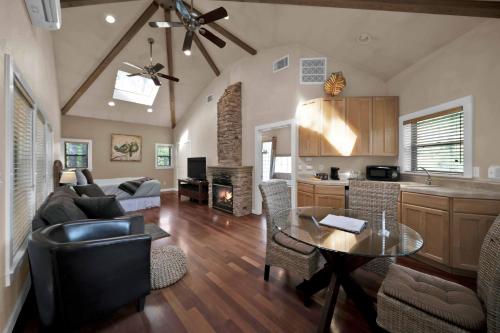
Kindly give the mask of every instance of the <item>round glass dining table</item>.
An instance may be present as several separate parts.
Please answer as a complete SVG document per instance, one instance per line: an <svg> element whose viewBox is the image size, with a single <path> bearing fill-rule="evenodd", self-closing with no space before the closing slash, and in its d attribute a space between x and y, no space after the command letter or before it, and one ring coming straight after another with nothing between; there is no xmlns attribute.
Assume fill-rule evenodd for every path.
<svg viewBox="0 0 500 333"><path fill-rule="evenodd" d="M397 222L397 217L388 216L384 213L373 212L361 210L341 209L325 207L301 207L280 212L273 216L273 225L276 231L281 232L298 241L317 248L326 261L326 265L310 279L300 284L297 289L304 297L309 298L315 293L328 287L322 316L317 332L329 332L335 306L340 286L342 286L347 296L352 299L374 331L380 330L376 324L376 313L373 301L364 291L362 287L350 276L352 272L375 258L408 256L420 250L423 245L423 239L416 231L407 226ZM326 226L320 222L329 215L334 215L341 218L332 218L338 223L337 227ZM359 221L364 221L364 226L359 232L347 231L351 222L363 224Z"/></svg>

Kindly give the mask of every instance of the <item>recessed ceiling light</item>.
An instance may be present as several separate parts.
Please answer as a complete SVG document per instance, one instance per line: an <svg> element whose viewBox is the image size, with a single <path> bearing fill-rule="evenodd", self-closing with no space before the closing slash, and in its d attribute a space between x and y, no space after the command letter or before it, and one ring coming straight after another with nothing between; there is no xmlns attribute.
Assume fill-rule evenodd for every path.
<svg viewBox="0 0 500 333"><path fill-rule="evenodd" d="M147 111L148 113L152 113L153 111L153 109L152 108L148 108Z"/></svg>
<svg viewBox="0 0 500 333"><path fill-rule="evenodd" d="M113 107L115 106L115 102L113 101L109 101L108 104L108 106Z"/></svg>
<svg viewBox="0 0 500 333"><path fill-rule="evenodd" d="M114 16L112 15L107 15L105 18L106 22L110 23L111 24L115 23L116 20Z"/></svg>
<svg viewBox="0 0 500 333"><path fill-rule="evenodd" d="M366 33L362 33L357 36L356 40L358 43L365 44L370 43L372 40L372 36L370 34Z"/></svg>

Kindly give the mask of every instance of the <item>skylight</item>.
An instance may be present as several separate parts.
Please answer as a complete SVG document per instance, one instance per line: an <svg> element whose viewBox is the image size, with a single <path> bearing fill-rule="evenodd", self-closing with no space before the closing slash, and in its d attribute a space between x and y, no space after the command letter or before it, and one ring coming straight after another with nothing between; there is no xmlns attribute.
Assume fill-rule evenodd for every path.
<svg viewBox="0 0 500 333"><path fill-rule="evenodd" d="M140 76L127 77L128 73L124 71L118 70L116 78L115 87L113 95L113 99L116 99L150 106L154 103L159 87L155 85L153 81L147 78Z"/></svg>

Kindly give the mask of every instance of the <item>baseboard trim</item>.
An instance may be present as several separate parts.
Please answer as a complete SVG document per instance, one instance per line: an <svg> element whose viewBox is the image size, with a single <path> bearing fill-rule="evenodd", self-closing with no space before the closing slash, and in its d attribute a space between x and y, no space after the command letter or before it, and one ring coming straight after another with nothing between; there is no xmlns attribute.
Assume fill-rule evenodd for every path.
<svg viewBox="0 0 500 333"><path fill-rule="evenodd" d="M161 192L173 192L177 191L177 188L165 188L161 189Z"/></svg>
<svg viewBox="0 0 500 333"><path fill-rule="evenodd" d="M14 328L19 315L24 304L30 289L31 285L31 278L30 274L28 274L22 288L21 293L19 296L12 312L3 331L3 333L10 333L12 332Z"/></svg>

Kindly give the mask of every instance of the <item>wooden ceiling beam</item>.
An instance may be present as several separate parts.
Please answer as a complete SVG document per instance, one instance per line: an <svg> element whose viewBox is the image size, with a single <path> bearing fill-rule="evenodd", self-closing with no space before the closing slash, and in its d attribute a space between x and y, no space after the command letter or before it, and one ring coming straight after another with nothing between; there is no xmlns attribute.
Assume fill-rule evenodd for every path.
<svg viewBox="0 0 500 333"><path fill-rule="evenodd" d="M198 48L201 52L203 56L214 72L216 76L220 76L220 71L210 55L202 43L199 39L196 34L193 34L193 39ZM182 21L180 14L176 11L175 12L179 20ZM187 31L187 26L186 29Z"/></svg>
<svg viewBox="0 0 500 333"><path fill-rule="evenodd" d="M432 14L479 17L500 18L500 2L496 1L460 0L220 0L225 1L276 4L329 7L374 10Z"/></svg>
<svg viewBox="0 0 500 333"><path fill-rule="evenodd" d="M71 97L66 103L61 110L63 115L67 113L71 108L88 89L99 76L137 33L148 21L158 8L160 6L155 2L153 1L128 30L113 48L108 53Z"/></svg>
<svg viewBox="0 0 500 333"><path fill-rule="evenodd" d="M82 6L95 5L113 3L123 2L134 1L138 1L136 0L60 0L61 7L64 8L78 7Z"/></svg>
<svg viewBox="0 0 500 333"><path fill-rule="evenodd" d="M252 47L236 36L218 24L214 22L208 24L208 25L220 34L228 39L250 54L252 55L256 55L257 51ZM201 12L195 8L193 8L193 10L197 15L201 15ZM184 1L184 5L185 4L187 8L190 8L190 4L189 4Z"/></svg>
<svg viewBox="0 0 500 333"><path fill-rule="evenodd" d="M172 34L171 29L165 29L166 46L167 66L167 71L169 76L174 76L173 64L172 41ZM174 81L168 80L169 95L170 117L172 130L176 125L175 102L175 96ZM165 21L171 21L171 8L163 8L164 12Z"/></svg>

